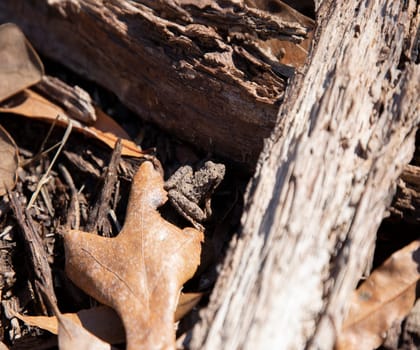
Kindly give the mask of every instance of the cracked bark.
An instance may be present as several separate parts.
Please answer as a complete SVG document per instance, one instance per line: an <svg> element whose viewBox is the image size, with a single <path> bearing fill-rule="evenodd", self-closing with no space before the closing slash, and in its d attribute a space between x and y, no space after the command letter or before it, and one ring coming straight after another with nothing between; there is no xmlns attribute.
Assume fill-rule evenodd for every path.
<svg viewBox="0 0 420 350"><path fill-rule="evenodd" d="M41 53L62 63L113 91L126 105L146 120L152 121L172 133L206 150L226 156L250 167L254 166L263 145L264 138L268 136L274 126L278 106L283 99L286 83L294 71L288 54L279 62L280 48L272 49L273 43L290 42L295 46L304 40L313 25L313 21L283 5L280 9L287 17L280 17L233 0L131 1L118 0L110 1L85 0L31 1L0 1L0 22L12 21L19 25L34 45ZM310 41L306 40L299 48L304 51ZM299 58L301 64L306 56L306 51L304 56Z"/></svg>
<svg viewBox="0 0 420 350"><path fill-rule="evenodd" d="M371 258L378 227L392 198L397 178L413 154L415 134L420 120L418 93L420 78L418 47L419 8L416 1L363 2L359 1L338 2L324 1L320 5L314 46L305 75L297 75L286 94L285 102L280 108L276 128L260 156L256 172L248 190L241 231L232 243L208 307L201 312L201 320L194 328L191 349L331 349L346 310L346 301Z"/></svg>

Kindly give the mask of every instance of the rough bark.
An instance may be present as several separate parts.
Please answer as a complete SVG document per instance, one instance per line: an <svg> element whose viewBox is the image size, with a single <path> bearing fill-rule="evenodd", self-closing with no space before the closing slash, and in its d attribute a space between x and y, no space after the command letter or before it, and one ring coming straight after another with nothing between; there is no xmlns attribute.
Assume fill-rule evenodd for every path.
<svg viewBox="0 0 420 350"><path fill-rule="evenodd" d="M241 232L232 244L208 306L201 314L202 320L194 329L191 349L331 349L337 332L340 328L348 297L371 258L377 229L391 200L395 181L413 153L415 132L420 119L418 94L420 78L417 35L419 23L418 4L414 1L352 1L323 1L318 12L318 26L315 36L316 43L305 75L296 76L279 111L278 123L260 158L256 173L248 191Z"/></svg>
<svg viewBox="0 0 420 350"><path fill-rule="evenodd" d="M47 96L50 101L52 101L60 106L74 118L88 125L93 124L96 120L95 108L89 94L78 86L71 87L59 79L45 75L44 74L41 81L33 87L38 92L42 95Z"/></svg>
<svg viewBox="0 0 420 350"><path fill-rule="evenodd" d="M402 220L410 224L420 224L420 167L412 165L407 165L404 169L397 183L397 190L390 209L391 219L396 220Z"/></svg>
<svg viewBox="0 0 420 350"><path fill-rule="evenodd" d="M296 46L303 39L313 25L312 21L282 4L280 17L233 0L203 1L153 1L55 0L35 1L18 0L14 1L0 1L0 22L12 21L19 25L37 49L45 55L65 64L116 93L121 100L144 119L153 121L165 129L209 151L213 151L250 166L254 165L263 145L263 139L268 136L274 126L278 105L282 101L287 80L293 73L287 46L282 52L282 43L289 41L303 53L300 62L306 57L305 43ZM278 60L278 55L285 55L283 62Z"/></svg>

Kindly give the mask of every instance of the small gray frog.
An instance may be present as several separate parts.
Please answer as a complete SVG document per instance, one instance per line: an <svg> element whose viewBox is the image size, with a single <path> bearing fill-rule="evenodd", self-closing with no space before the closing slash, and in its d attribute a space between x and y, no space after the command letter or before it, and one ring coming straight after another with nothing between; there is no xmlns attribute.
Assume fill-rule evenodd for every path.
<svg viewBox="0 0 420 350"><path fill-rule="evenodd" d="M219 185L223 179L225 174L225 165L208 161L199 169L194 171L192 167L188 165L179 168L165 183L165 188L168 192L168 197L170 202L181 215L188 220L198 229L203 230L201 223L207 220L212 215L211 204L211 197L214 191Z"/></svg>

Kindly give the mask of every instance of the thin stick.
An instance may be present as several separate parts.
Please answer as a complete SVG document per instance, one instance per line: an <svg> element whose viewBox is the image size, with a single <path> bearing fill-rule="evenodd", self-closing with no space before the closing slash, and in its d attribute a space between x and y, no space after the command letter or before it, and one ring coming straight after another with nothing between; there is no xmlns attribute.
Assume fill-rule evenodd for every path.
<svg viewBox="0 0 420 350"><path fill-rule="evenodd" d="M34 224L33 220L28 211L23 208L15 192L9 192L9 197L11 206L18 225L28 253L28 255L25 254L25 259L29 259L31 265L28 267L34 281L37 280L41 282L51 293L53 300L55 298L52 275L48 260L47 254L44 247L42 239ZM38 290L35 287L35 291L39 300L39 304L43 311L46 315L46 309Z"/></svg>
<svg viewBox="0 0 420 350"><path fill-rule="evenodd" d="M51 124L46 136L45 136L39 149L37 153L32 157L23 162L22 167L25 167L39 159L40 157L49 152L55 148L59 146L59 142L51 147L45 151L43 151L44 148L46 143L51 135L52 132L59 118L59 115L57 115L52 124Z"/></svg>
<svg viewBox="0 0 420 350"><path fill-rule="evenodd" d="M120 138L116 143L106 172L102 190L97 199L95 204L91 210L91 213L85 229L89 232L101 232L103 236L110 237L112 232L111 228L109 224L108 215L110 208L110 201L115 188L115 185L118 179L118 167L121 157L121 151L122 147Z"/></svg>
<svg viewBox="0 0 420 350"><path fill-rule="evenodd" d="M27 209L31 208L33 205L43 185L47 183L48 182L48 178L51 170L62 150L69 137L72 130L73 125L72 120L69 119L69 122L60 145L60 146L54 156L47 170L38 183L37 187L30 200L27 206Z"/></svg>
<svg viewBox="0 0 420 350"><path fill-rule="evenodd" d="M64 165L59 164L59 169L63 177L70 189L71 193L71 198L69 208L67 215L67 221L66 225L70 228L75 230L79 229L80 223L80 206L78 198L79 194L76 188L73 180L70 173Z"/></svg>
<svg viewBox="0 0 420 350"><path fill-rule="evenodd" d="M54 128L59 118L59 115L57 115L57 116L54 120L49 129L46 136L43 141L38 152L38 154L40 154L42 153L46 143L51 135Z"/></svg>
<svg viewBox="0 0 420 350"><path fill-rule="evenodd" d="M54 215L54 210L47 187L42 187L40 192L46 206L49 214L52 218Z"/></svg>

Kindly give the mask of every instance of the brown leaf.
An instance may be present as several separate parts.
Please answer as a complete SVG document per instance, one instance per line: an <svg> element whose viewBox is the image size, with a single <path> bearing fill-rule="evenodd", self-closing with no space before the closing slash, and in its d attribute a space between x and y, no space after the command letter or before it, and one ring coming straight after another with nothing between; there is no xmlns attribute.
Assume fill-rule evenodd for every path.
<svg viewBox="0 0 420 350"><path fill-rule="evenodd" d="M27 40L22 32L15 24L8 23L0 26L0 101L1 101L30 86L40 81L44 72L42 63L35 51Z"/></svg>
<svg viewBox="0 0 420 350"><path fill-rule="evenodd" d="M94 336L93 334L89 332L84 328L76 323L70 318L66 316L62 315L57 315L58 321L59 321L58 336L59 349L62 350L109 350L111 349L111 345Z"/></svg>
<svg viewBox="0 0 420 350"><path fill-rule="evenodd" d="M70 119L60 107L52 103L40 95L30 90L24 90L24 92L15 98L6 105L0 106L0 112L12 113L35 119L51 122L57 120L58 125L67 126ZM73 128L91 137L95 137L113 149L118 138L122 138L122 155L137 157L141 157L145 154L130 140L128 135L113 119L97 108L96 111L97 120L93 125L87 126L72 118Z"/></svg>
<svg viewBox="0 0 420 350"><path fill-rule="evenodd" d="M181 293L175 314L175 321L179 320L183 317L197 305L201 299L203 295L203 293Z"/></svg>
<svg viewBox="0 0 420 350"><path fill-rule="evenodd" d="M71 320L76 324L81 326L97 337L108 343L113 344L125 342L125 335L123 326L120 319L113 309L107 306L99 306L89 309L80 310L76 313L67 313L63 315L67 318ZM56 316L34 316L24 315L11 311L13 315L29 325L38 327L48 331L51 333L58 335L58 320Z"/></svg>
<svg viewBox="0 0 420 350"><path fill-rule="evenodd" d="M124 331L118 317L113 310L107 307L98 307L87 310L83 310L77 313L60 314L59 316L33 316L23 315L10 309L7 310L14 316L31 326L35 326L48 331L58 336L60 350L67 349L109 349L112 347L108 344L108 339L112 339L115 343L124 341ZM89 311L87 318L83 311ZM117 332L120 338L113 338ZM105 334L105 339L97 334ZM116 323L112 322L116 319Z"/></svg>
<svg viewBox="0 0 420 350"><path fill-rule="evenodd" d="M125 332L120 318L113 309L104 305L100 306L81 310L76 313L66 313L64 316L81 326L94 335L104 341L111 344L116 344L125 342ZM33 316L25 315L9 310L14 316L31 326L35 326L48 331L58 336L58 320L56 316ZM200 300L203 294L201 293L181 293L175 315L175 321L177 321L190 311Z"/></svg>
<svg viewBox="0 0 420 350"><path fill-rule="evenodd" d="M42 291L45 298L52 309L55 316L51 317L43 316L31 316L23 315L10 308L6 307L8 313L30 325L39 327L52 333L58 335L59 350L109 350L113 349L110 344L101 339L91 332L91 329L96 329L95 324L99 317L106 317L110 316L119 319L111 308L99 307L94 316L90 315L88 320L82 312L76 314L61 314L56 303L56 297L53 290L51 294L40 282L36 282L37 287ZM120 322L105 326L103 323L101 332L108 331L115 334L115 329L121 333L120 328Z"/></svg>
<svg viewBox="0 0 420 350"><path fill-rule="evenodd" d="M16 172L19 164L18 153L17 147L13 139L4 128L0 124L0 155L1 153L0 162L0 196L4 195L8 190L12 190L14 188L16 181Z"/></svg>
<svg viewBox="0 0 420 350"><path fill-rule="evenodd" d="M355 292L351 301L349 313L337 340L336 349L374 349L381 345L389 328L396 322L400 322L408 314L414 303L416 296L416 286L420 276L420 240L418 240L396 252L377 269L369 277Z"/></svg>
<svg viewBox="0 0 420 350"><path fill-rule="evenodd" d="M124 227L116 238L105 238L89 233L73 230L63 235L66 255L66 271L71 280L82 289L102 303L113 307L122 319L126 331L127 349L173 349L175 345L174 314L182 285L193 276L199 264L203 234L198 230L191 228L180 229L162 218L156 209L167 201L167 194L163 187L163 178L149 161L143 163L134 177Z"/></svg>
<svg viewBox="0 0 420 350"><path fill-rule="evenodd" d="M53 300L45 288L45 287L38 283L38 287L42 290L52 309L58 321L58 342L60 350L71 350L75 349L80 350L110 350L112 349L111 345L105 342L94 335L77 322L75 322L73 318L62 314L58 308L55 295Z"/></svg>

